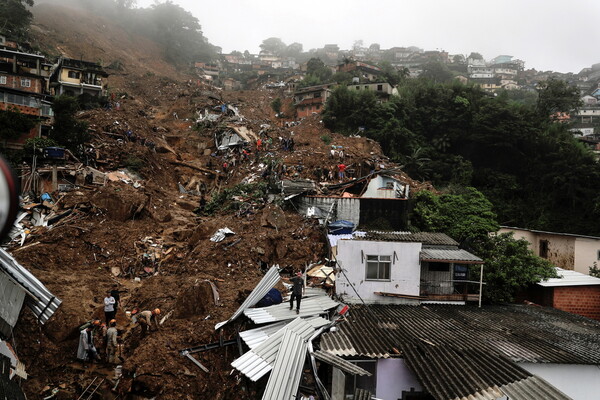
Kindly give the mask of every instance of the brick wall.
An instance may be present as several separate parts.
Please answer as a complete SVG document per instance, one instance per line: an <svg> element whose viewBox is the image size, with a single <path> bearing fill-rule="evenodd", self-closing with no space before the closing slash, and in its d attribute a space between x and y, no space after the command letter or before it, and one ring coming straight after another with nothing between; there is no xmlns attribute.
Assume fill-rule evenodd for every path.
<svg viewBox="0 0 600 400"><path fill-rule="evenodd" d="M600 321L600 285L596 285L594 286L554 287L553 307L561 310L579 315Z"/></svg>
<svg viewBox="0 0 600 400"><path fill-rule="evenodd" d="M0 87L7 87L21 90L33 93L43 93L43 88L42 83L40 78L32 77L23 77L16 75L5 75L7 78L7 83L4 85L0 85ZM22 86L21 84L21 79L26 79L30 81L30 87Z"/></svg>

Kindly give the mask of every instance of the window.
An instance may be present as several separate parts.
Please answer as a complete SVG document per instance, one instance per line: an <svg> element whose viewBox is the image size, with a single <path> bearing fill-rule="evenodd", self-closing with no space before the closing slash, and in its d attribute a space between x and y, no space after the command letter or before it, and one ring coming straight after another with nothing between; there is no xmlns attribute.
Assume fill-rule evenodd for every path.
<svg viewBox="0 0 600 400"><path fill-rule="evenodd" d="M356 86L356 90L360 90L360 86Z"/></svg>
<svg viewBox="0 0 600 400"><path fill-rule="evenodd" d="M383 91L383 85L377 85L377 91Z"/></svg>
<svg viewBox="0 0 600 400"><path fill-rule="evenodd" d="M391 255L367 255L366 276L366 280L390 280Z"/></svg>
<svg viewBox="0 0 600 400"><path fill-rule="evenodd" d="M29 79L21 79L21 87L27 87L27 88L31 87L31 80Z"/></svg>
<svg viewBox="0 0 600 400"><path fill-rule="evenodd" d="M7 83L7 77L5 76L0 76L0 84L4 84L3 85Z"/></svg>
<svg viewBox="0 0 600 400"><path fill-rule="evenodd" d="M548 258L549 245L549 241L547 240L540 240L539 243L539 256L543 258Z"/></svg>
<svg viewBox="0 0 600 400"><path fill-rule="evenodd" d="M79 79L80 77L80 73L75 71L68 71L68 77L70 78Z"/></svg>

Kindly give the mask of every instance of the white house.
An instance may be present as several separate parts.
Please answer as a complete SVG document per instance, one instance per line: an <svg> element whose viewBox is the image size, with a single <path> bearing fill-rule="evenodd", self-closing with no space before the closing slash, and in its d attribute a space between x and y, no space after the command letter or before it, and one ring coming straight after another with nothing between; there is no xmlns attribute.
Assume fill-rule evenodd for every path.
<svg viewBox="0 0 600 400"><path fill-rule="evenodd" d="M336 294L349 303L406 304L415 304L431 302L442 302L456 304L464 304L468 301L478 301L480 285L468 280L468 264L483 264L483 260L468 252L458 248L458 243L443 233L375 232L368 232L355 234L337 241L336 260L342 271L336 275Z"/></svg>

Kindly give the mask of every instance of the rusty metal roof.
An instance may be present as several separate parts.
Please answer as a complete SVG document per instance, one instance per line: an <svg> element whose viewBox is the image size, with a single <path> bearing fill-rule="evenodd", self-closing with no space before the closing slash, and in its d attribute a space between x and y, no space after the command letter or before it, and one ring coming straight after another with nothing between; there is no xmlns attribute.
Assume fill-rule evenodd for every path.
<svg viewBox="0 0 600 400"><path fill-rule="evenodd" d="M519 305L478 307L464 306L444 306L362 305L351 308L347 322L338 324L338 331L323 334L321 338L321 349L340 356L357 356L374 358L397 357L402 356L402 345L426 343L437 346L451 346L457 350L470 349L484 349L495 352L517 362L587 364L600 364L600 322L588 319L554 309Z"/></svg>

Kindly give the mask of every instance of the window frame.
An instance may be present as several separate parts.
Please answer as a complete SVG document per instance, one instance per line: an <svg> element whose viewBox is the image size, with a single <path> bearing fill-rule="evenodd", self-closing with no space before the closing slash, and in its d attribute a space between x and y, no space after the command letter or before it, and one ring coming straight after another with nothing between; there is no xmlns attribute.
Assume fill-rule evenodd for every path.
<svg viewBox="0 0 600 400"><path fill-rule="evenodd" d="M369 255L365 255L365 281L380 281L387 282L391 281L391 271L392 259L393 255L367 254ZM369 278L369 264L375 262L377 263L377 278ZM387 278L381 278L381 272L382 264L384 269L387 263ZM371 257L377 257L377 259L368 259ZM387 260L381 259L387 256ZM385 268L383 276L385 276Z"/></svg>
<svg viewBox="0 0 600 400"><path fill-rule="evenodd" d="M32 83L31 79L25 78L21 78L20 81L20 86L23 87L29 88L33 87L31 85Z"/></svg>
<svg viewBox="0 0 600 400"><path fill-rule="evenodd" d="M0 75L0 84L5 85L7 84L7 76L5 75Z"/></svg>

